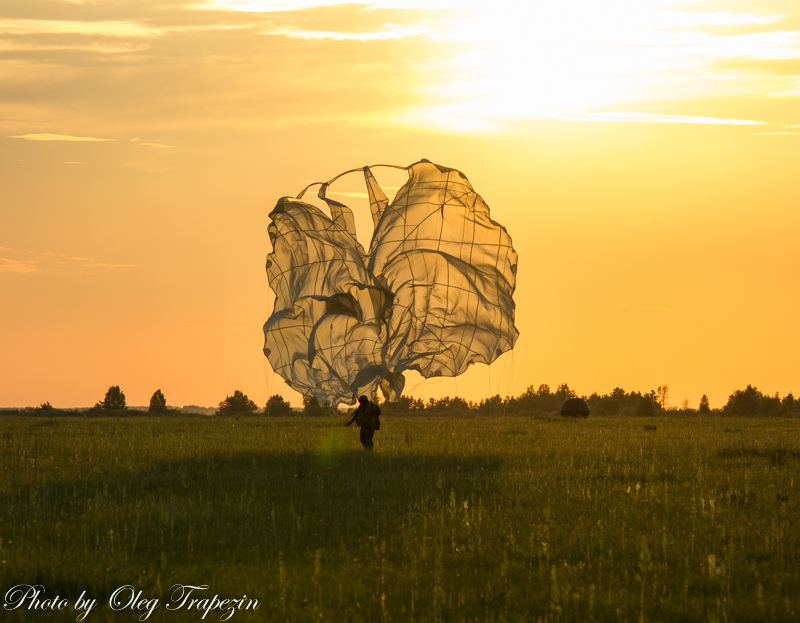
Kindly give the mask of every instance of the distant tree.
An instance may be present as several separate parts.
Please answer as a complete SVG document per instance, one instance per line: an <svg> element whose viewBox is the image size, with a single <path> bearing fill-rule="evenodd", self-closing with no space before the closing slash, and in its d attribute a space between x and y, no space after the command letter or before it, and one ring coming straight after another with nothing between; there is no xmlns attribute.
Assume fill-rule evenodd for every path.
<svg viewBox="0 0 800 623"><path fill-rule="evenodd" d="M790 413L800 410L800 401L796 400L791 392L783 398L782 405L785 412Z"/></svg>
<svg viewBox="0 0 800 623"><path fill-rule="evenodd" d="M268 416L278 416L291 415L293 414L293 410L289 402L284 399L281 395L275 394L268 399L265 406L264 414Z"/></svg>
<svg viewBox="0 0 800 623"><path fill-rule="evenodd" d="M414 409L414 399L409 396L403 395L398 398L396 402L387 402L380 408L387 413L406 413Z"/></svg>
<svg viewBox="0 0 800 623"><path fill-rule="evenodd" d="M624 389L619 387L615 387L611 392L610 397L618 402L622 406L625 402L627 395Z"/></svg>
<svg viewBox="0 0 800 623"><path fill-rule="evenodd" d="M569 387L567 383L561 383L558 387L555 393L558 401L562 403L568 399L576 397L576 393Z"/></svg>
<svg viewBox="0 0 800 623"><path fill-rule="evenodd" d="M316 398L312 396L303 396L303 414L309 416L317 416L322 414L322 407Z"/></svg>
<svg viewBox="0 0 800 623"><path fill-rule="evenodd" d="M480 413L486 415L504 415L504 403L502 399L498 394L494 396L480 401L476 410Z"/></svg>
<svg viewBox="0 0 800 623"><path fill-rule="evenodd" d="M40 410L52 410L53 408L49 402L50 401L43 403L37 408Z"/></svg>
<svg viewBox="0 0 800 623"><path fill-rule="evenodd" d="M430 398L427 407L428 411L439 413L451 411L469 411L471 407L467 401L460 397L449 398L451 397L447 396L439 399Z"/></svg>
<svg viewBox="0 0 800 623"><path fill-rule="evenodd" d="M219 403L219 407L217 411L217 415L226 415L236 413L248 413L258 410L257 405L239 390L235 390L233 396L229 396L224 400Z"/></svg>
<svg viewBox="0 0 800 623"><path fill-rule="evenodd" d="M658 406L656 401L655 392L651 392L648 394L643 394L639 400L636 410L637 415L642 416L650 416L655 415Z"/></svg>
<svg viewBox="0 0 800 623"><path fill-rule="evenodd" d="M167 409L166 400L163 394L159 388L153 395L150 400L149 407L149 412L158 413L164 413Z"/></svg>
<svg viewBox="0 0 800 623"><path fill-rule="evenodd" d="M598 415L616 415L620 409L620 403L615 399L609 396L601 398L596 409Z"/></svg>
<svg viewBox="0 0 800 623"><path fill-rule="evenodd" d="M764 395L761 400L760 407L762 413L766 415L780 415L783 411L781 400L778 393L773 396Z"/></svg>
<svg viewBox="0 0 800 623"><path fill-rule="evenodd" d="M103 409L110 410L123 410L127 408L126 403L125 396L119 386L110 386L101 404Z"/></svg>
<svg viewBox="0 0 800 623"><path fill-rule="evenodd" d="M659 386L656 392L656 399L661 409L666 410L669 405L669 388L667 384Z"/></svg>
<svg viewBox="0 0 800 623"><path fill-rule="evenodd" d="M698 411L702 414L710 414L711 412L708 396L704 394L700 400Z"/></svg>
<svg viewBox="0 0 800 623"><path fill-rule="evenodd" d="M761 401L764 396L756 387L749 384L745 390L737 390L729 396L728 402L723 409L726 414L733 415L755 415L761 413Z"/></svg>

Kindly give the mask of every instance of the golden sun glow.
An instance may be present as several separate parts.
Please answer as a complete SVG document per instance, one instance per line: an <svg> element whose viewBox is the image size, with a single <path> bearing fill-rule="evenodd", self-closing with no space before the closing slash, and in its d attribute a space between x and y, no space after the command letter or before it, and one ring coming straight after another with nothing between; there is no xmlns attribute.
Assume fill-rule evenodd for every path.
<svg viewBox="0 0 800 623"><path fill-rule="evenodd" d="M710 31L719 26L764 26L782 21L782 14L693 13L675 10L675 4L656 0L615 0L603 2L583 0L561 3L502 1L472 5L467 19L442 33L443 37L463 44L463 49L449 66L449 75L428 90L437 103L417 110L418 117L460 128L482 128L495 122L539 117L564 119L566 115L663 100L736 94L762 95L788 84L785 77L719 70L715 64L726 59L794 59L800 57L798 32L786 31L717 35ZM652 115L651 122L702 123L696 119ZM648 121L621 115L617 121Z"/></svg>

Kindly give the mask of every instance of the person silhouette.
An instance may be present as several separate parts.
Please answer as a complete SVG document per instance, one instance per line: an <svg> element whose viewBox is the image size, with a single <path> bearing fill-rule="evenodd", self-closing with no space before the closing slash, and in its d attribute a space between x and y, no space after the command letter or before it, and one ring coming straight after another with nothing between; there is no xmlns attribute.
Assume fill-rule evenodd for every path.
<svg viewBox="0 0 800 623"><path fill-rule="evenodd" d="M363 395L358 398L359 405L354 412L352 419L345 424L349 426L355 421L360 428L360 440L366 451L371 451L373 448L373 440L374 432L380 429L380 408L375 404L369 401L368 397Z"/></svg>

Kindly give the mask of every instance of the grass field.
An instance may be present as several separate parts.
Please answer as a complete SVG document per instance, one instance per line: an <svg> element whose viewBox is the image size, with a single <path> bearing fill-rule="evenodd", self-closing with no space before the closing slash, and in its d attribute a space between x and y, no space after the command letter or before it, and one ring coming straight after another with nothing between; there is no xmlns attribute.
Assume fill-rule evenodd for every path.
<svg viewBox="0 0 800 623"><path fill-rule="evenodd" d="M675 418L441 417L385 417L372 455L360 449L356 427L343 428L344 418L82 417L7 417L0 418L0 586L4 594L17 584L44 585L47 597L64 597L72 604L60 612L36 612L21 608L3 614L6 621L75 621L73 605L82 592L99 603L85 621L137 621L148 611L111 610L107 600L118 587L129 585L159 603L147 621L200 621L205 611L166 608L173 584L210 586L197 597L257 598L258 610L211 610L204 620L261 621L732 621L800 621L800 491L800 421L792 419Z"/></svg>

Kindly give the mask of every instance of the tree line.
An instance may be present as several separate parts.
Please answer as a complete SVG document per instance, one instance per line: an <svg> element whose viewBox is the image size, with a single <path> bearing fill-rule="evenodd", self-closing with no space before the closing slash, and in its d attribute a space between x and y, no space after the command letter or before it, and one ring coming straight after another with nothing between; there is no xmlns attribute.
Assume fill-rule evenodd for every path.
<svg viewBox="0 0 800 623"><path fill-rule="evenodd" d="M759 415L800 417L800 399L795 399L792 392L781 398L778 393L772 395L764 394L751 384L730 394L727 403L718 408L712 408L706 395L702 395L697 409L690 408L686 402L679 407L671 406L669 400L669 387L664 385L645 393L634 391L629 393L618 387L603 395L596 393L581 397L588 403L592 414L603 416L632 416L714 414L737 416L755 416ZM564 382L553 391L549 385L530 386L520 395L502 397L498 395L475 402L456 397L430 398L426 400L405 396L392 403L374 399L385 413L395 415L471 413L486 415L501 415L550 414L559 412L561 405L568 399L577 397L576 393ZM259 413L268 416L305 415L310 417L337 412L321 405L315 398L303 397L303 407L296 411L282 395L273 394L262 409L238 389L233 394L220 401L216 415ZM97 414L128 410L124 393L119 386L110 386L102 401L98 401L88 412ZM147 412L155 414L179 414L178 409L168 407L164 393L158 388L151 397ZM41 411L58 411L47 402L37 408Z"/></svg>

